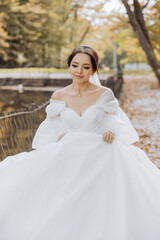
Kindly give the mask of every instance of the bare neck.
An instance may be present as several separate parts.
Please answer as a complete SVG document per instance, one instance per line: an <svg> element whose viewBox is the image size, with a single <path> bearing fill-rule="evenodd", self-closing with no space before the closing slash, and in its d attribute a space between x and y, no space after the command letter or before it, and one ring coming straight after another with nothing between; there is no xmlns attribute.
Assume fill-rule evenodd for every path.
<svg viewBox="0 0 160 240"><path fill-rule="evenodd" d="M90 88L90 84L91 85L89 81L88 81L84 83L79 83L73 82L72 85L73 90L77 93L77 95L81 96L82 95L86 92L88 92L86 91Z"/></svg>

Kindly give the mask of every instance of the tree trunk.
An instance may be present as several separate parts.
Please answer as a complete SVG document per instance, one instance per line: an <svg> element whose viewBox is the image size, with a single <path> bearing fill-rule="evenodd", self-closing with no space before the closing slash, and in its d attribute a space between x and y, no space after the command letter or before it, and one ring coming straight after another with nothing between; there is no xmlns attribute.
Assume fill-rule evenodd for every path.
<svg viewBox="0 0 160 240"><path fill-rule="evenodd" d="M56 47L56 59L55 57L56 60L55 67L59 69L60 67L61 69L61 46L60 45Z"/></svg>
<svg viewBox="0 0 160 240"><path fill-rule="evenodd" d="M149 64L152 68L160 84L160 64L158 61L154 52L152 44L149 38L148 32L146 28L144 19L141 6L140 5L138 1L139 0L134 0L134 4L133 2L134 7L134 11L132 11L129 4L128 5L128 0L122 0L122 2L124 5L126 9L129 19L129 23L130 23L135 34L138 39L141 46L145 53Z"/></svg>

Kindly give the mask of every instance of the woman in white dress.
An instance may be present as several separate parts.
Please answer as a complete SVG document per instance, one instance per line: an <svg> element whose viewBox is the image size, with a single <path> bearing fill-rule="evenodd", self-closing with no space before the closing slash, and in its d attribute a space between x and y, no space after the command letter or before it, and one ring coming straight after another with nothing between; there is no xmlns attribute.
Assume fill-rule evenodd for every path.
<svg viewBox="0 0 160 240"><path fill-rule="evenodd" d="M73 80L72 84L54 93L46 109L47 117L40 125L33 141L34 150L28 153L24 152L5 159L0 165L0 240L160 240L160 172L148 158L144 152L131 144L138 141L138 136L124 112L120 108L118 102L110 89L89 82L90 77L97 72L98 56L94 49L87 46L77 46L68 58L69 69Z"/></svg>

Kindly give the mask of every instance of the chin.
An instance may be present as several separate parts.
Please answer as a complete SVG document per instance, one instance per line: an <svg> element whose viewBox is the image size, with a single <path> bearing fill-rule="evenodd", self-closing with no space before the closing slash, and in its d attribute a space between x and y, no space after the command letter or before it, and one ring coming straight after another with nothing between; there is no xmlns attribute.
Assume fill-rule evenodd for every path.
<svg viewBox="0 0 160 240"><path fill-rule="evenodd" d="M75 82L80 83L85 83L89 82L89 79L85 80L87 79L76 79L78 78L74 79Z"/></svg>

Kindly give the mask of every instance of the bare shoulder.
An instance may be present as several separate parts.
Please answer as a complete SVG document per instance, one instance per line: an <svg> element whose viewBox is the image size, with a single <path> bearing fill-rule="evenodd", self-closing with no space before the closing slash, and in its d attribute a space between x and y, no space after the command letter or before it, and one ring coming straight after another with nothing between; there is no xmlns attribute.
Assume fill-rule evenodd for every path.
<svg viewBox="0 0 160 240"><path fill-rule="evenodd" d="M102 86L99 86L99 88L98 93L100 94L98 94L100 98L103 94L107 94L105 95L109 97L112 99L116 98L115 97L114 93L113 92L110 88Z"/></svg>
<svg viewBox="0 0 160 240"><path fill-rule="evenodd" d="M52 100L60 100L58 101L64 100L64 99L66 95L69 91L70 87L70 85L54 92L51 97Z"/></svg>
<svg viewBox="0 0 160 240"><path fill-rule="evenodd" d="M54 92L51 97L52 100L61 100L62 90L58 90Z"/></svg>
<svg viewBox="0 0 160 240"><path fill-rule="evenodd" d="M107 89L107 88L101 85L99 86L93 83L90 83L90 87L91 85L90 90L93 91L97 91L101 93L105 92Z"/></svg>
<svg viewBox="0 0 160 240"><path fill-rule="evenodd" d="M99 90L101 93L102 94L108 90L108 88L103 86L101 86L100 85Z"/></svg>
<svg viewBox="0 0 160 240"><path fill-rule="evenodd" d="M100 86L99 89L100 93L103 94L104 92L108 92L107 93L112 95L113 93L113 91L109 88L104 86Z"/></svg>
<svg viewBox="0 0 160 240"><path fill-rule="evenodd" d="M100 95L101 95L108 90L108 88L103 86L99 86L98 85L97 90L99 94Z"/></svg>

